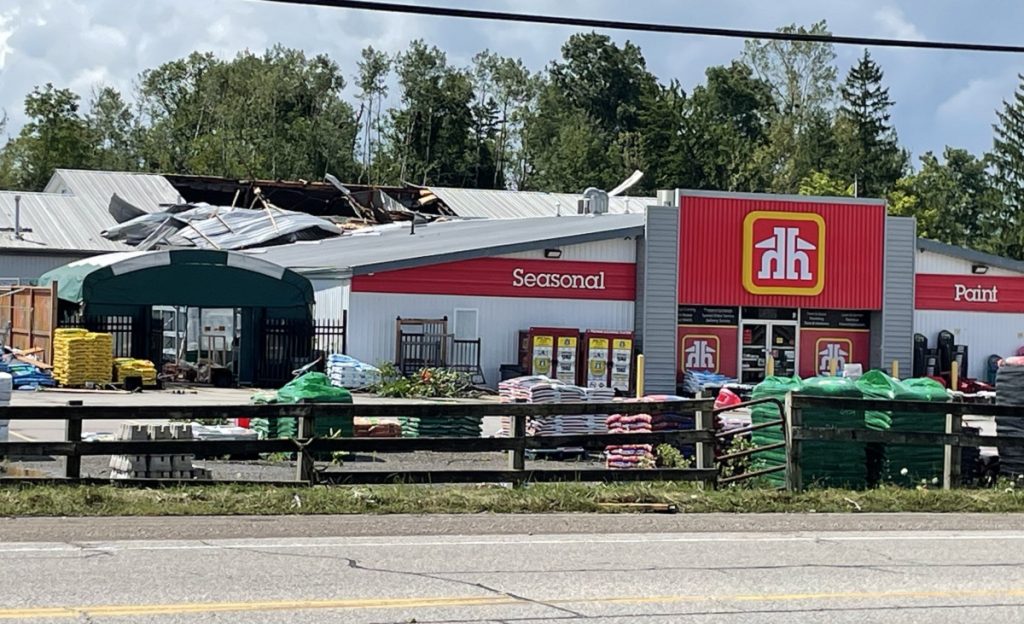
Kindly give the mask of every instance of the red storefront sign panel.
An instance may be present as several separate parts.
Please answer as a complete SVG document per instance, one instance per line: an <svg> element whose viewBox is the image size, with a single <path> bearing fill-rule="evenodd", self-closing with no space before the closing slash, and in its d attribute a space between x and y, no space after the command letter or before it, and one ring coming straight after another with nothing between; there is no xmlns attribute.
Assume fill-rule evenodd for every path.
<svg viewBox="0 0 1024 624"><path fill-rule="evenodd" d="M725 326L690 326L682 325L678 327L679 353L679 369L681 374L687 370L718 373L732 377L736 376L738 355L737 328Z"/></svg>
<svg viewBox="0 0 1024 624"><path fill-rule="evenodd" d="M546 260L524 260L504 258L484 258L383 272L353 277L352 292L485 296L569 299L634 301L636 292L636 266L631 263L612 263Z"/></svg>
<svg viewBox="0 0 1024 624"><path fill-rule="evenodd" d="M800 330L800 364L799 371L801 376L810 377L830 373L830 361L834 359L837 365L836 370L840 375L846 364L861 364L866 371L869 367L870 334L867 330L809 329Z"/></svg>
<svg viewBox="0 0 1024 624"><path fill-rule="evenodd" d="M915 309L924 310L954 310L1005 313L1024 313L1024 277L989 277L981 275L958 275L918 274L915 278Z"/></svg>
<svg viewBox="0 0 1024 624"><path fill-rule="evenodd" d="M885 209L883 203L806 201L769 197L684 195L681 200L679 295L681 304L853 310L876 310L881 308L884 258L884 229Z"/></svg>

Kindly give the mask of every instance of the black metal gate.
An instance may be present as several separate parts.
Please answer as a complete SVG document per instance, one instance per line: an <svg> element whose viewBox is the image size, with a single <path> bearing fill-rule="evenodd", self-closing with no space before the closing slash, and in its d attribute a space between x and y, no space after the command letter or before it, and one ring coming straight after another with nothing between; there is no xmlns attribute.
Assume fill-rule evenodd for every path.
<svg viewBox="0 0 1024 624"><path fill-rule="evenodd" d="M262 329L260 355L256 368L256 384L263 387L279 387L292 379L292 372L314 361L319 357L325 357L333 353L344 353L347 349L345 318L340 321L311 321L303 319L264 319Z"/></svg>
<svg viewBox="0 0 1024 624"><path fill-rule="evenodd" d="M81 328L92 332L112 334L113 339L113 357L118 358L127 358L133 356L133 316L83 316L76 314L62 317L59 323L59 328Z"/></svg>

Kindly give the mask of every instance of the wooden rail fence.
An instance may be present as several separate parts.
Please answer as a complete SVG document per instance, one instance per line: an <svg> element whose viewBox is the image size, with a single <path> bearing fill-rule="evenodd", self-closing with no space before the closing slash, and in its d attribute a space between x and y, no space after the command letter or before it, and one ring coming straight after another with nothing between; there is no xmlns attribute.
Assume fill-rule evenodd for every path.
<svg viewBox="0 0 1024 624"><path fill-rule="evenodd" d="M715 433L711 419L711 400L696 400L652 403L507 404L487 403L429 404L320 404L209 406L17 406L0 409L0 418L15 421L62 420L67 424L64 441L21 441L0 443L0 456L15 457L66 456L65 481L86 481L81 474L81 457L111 455L158 455L239 456L283 452L296 454L295 484L454 483L584 481L699 481L714 487L717 474L714 461ZM186 421L234 418L297 419L297 433L295 439L235 440L81 441L83 420L157 421ZM460 418L512 417L512 436L491 438L342 438L316 437L313 433L317 418L358 417ZM596 452L614 444L696 444L697 464L694 468L629 470L589 469L526 469L526 450L579 447ZM507 470L325 471L315 469L314 455L339 451L358 453L405 453L415 451L470 453L504 451L510 456ZM526 436L527 417L596 414L650 414L661 412L695 415L695 430L656 433ZM147 479L117 481L121 483L153 482Z"/></svg>

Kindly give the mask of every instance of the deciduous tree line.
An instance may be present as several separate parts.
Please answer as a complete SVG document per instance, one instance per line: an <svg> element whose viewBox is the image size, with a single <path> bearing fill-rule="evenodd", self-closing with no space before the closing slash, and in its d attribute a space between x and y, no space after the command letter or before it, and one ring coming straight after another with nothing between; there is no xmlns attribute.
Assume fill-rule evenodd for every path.
<svg viewBox="0 0 1024 624"><path fill-rule="evenodd" d="M573 35L543 72L531 72L521 60L483 51L466 67L455 67L441 50L417 39L396 56L370 48L362 51L355 76L346 77L334 59L277 46L261 54L245 52L229 60L198 52L141 73L131 95L106 87L86 96L50 84L38 86L24 99L28 122L0 151L0 187L39 191L57 167L163 172L253 178L319 180L328 172L345 181L375 184L412 184L577 192L590 185L610 189L638 168L647 174L633 193L680 187L734 191L887 197L892 214L916 216L922 236L1024 259L1024 86L999 111L992 151L978 156L954 147L920 156L915 166L889 118L893 103L881 68L867 51L842 74L830 44L776 41L748 41L741 56L728 65L707 68L704 81L688 92L675 80L664 81L650 72L640 47L593 33ZM827 33L825 22L806 27L786 26L781 31ZM356 94L346 97L349 77Z"/></svg>

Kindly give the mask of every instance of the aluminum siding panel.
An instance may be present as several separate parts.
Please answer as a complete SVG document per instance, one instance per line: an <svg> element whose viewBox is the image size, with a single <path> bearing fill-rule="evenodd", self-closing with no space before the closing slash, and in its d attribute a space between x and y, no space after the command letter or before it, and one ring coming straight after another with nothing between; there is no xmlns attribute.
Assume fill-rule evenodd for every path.
<svg viewBox="0 0 1024 624"><path fill-rule="evenodd" d="M887 217L885 236L885 265L883 303L881 318L881 334L880 357L883 369L890 370L890 363L898 359L901 371L910 371L912 364L912 337L914 332L915 262L916 221L911 218Z"/></svg>
<svg viewBox="0 0 1024 624"><path fill-rule="evenodd" d="M315 279L310 280L314 290L315 305L314 312L314 318L321 320L329 320L337 323L343 316L345 305L347 280L333 279Z"/></svg>
<svg viewBox="0 0 1024 624"><path fill-rule="evenodd" d="M918 250L916 260L916 272L920 274L967 275L972 275L972 269L973 263L967 260L928 251ZM996 267L990 267L984 275L993 276L1020 277L1023 273Z"/></svg>
<svg viewBox="0 0 1024 624"><path fill-rule="evenodd" d="M582 330L634 331L633 302L577 301L454 296L431 296L364 293L352 293L349 314L349 355L373 364L393 360L395 356L395 322L397 317L418 318L439 318L447 316L452 322L456 308L475 309L479 311L479 329L482 342L482 364L488 384L495 388L499 380L499 369L502 364L515 364L518 360L518 331L534 326L577 328Z"/></svg>
<svg viewBox="0 0 1024 624"><path fill-rule="evenodd" d="M575 245L571 245L559 247L562 253L560 260L571 261L624 262L634 262L636 257L636 241L630 239L620 238ZM544 259L544 249L538 249L521 252L501 255L502 258L529 259Z"/></svg>
<svg viewBox="0 0 1024 624"><path fill-rule="evenodd" d="M946 329L956 335L956 343L967 345L969 349L968 370L961 376L984 378L986 374L987 360L992 354L1004 357L1014 355L1018 347L1024 345L1024 315L1018 314L959 311L919 310L914 313L916 332L924 335L928 338L930 346L934 346L939 332Z"/></svg>
<svg viewBox="0 0 1024 624"><path fill-rule="evenodd" d="M0 252L0 278L6 278L24 280L36 280L48 271L81 259L84 255L30 254L6 253Z"/></svg>
<svg viewBox="0 0 1024 624"><path fill-rule="evenodd" d="M646 294L645 286L646 264L646 241L645 237L638 237L636 243L636 258L637 288L635 298L634 319L635 317L636 347L638 353L643 353L643 345L645 308Z"/></svg>
<svg viewBox="0 0 1024 624"><path fill-rule="evenodd" d="M678 239L680 211L676 207L652 206L648 210L645 238L643 326L644 330L642 338L645 360L645 392L653 394L674 394L676 390L677 347L676 340L677 335L679 247Z"/></svg>

